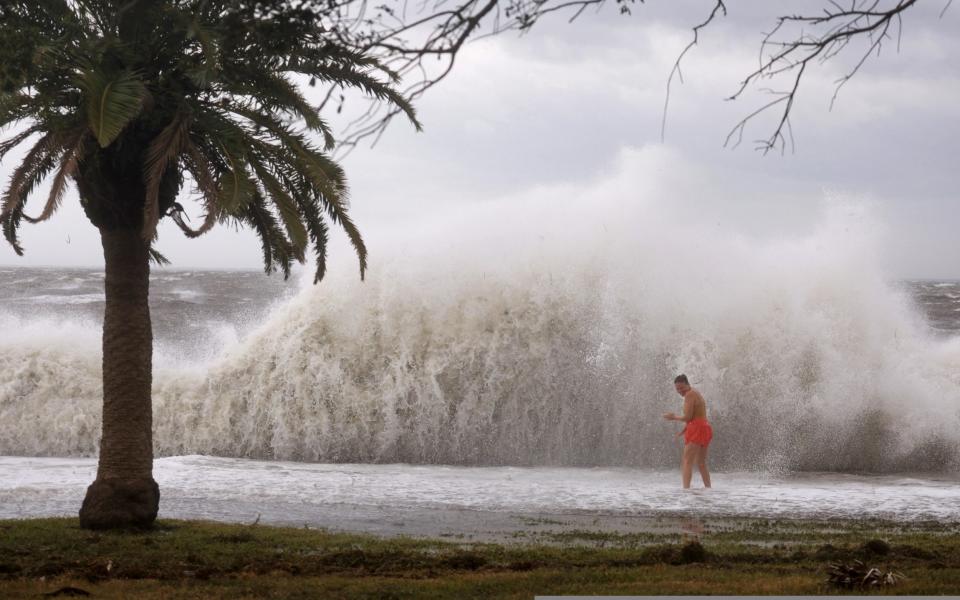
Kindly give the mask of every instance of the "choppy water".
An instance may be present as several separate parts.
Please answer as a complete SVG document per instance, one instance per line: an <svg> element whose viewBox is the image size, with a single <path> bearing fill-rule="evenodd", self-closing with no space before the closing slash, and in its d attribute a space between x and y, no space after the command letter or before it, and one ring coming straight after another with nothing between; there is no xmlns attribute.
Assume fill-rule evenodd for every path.
<svg viewBox="0 0 960 600"><path fill-rule="evenodd" d="M954 280L917 280L903 282L918 306L926 317L931 328L942 335L953 336L960 334L960 281Z"/></svg>
<svg viewBox="0 0 960 600"><path fill-rule="evenodd" d="M275 274L270 277L259 271L231 270L181 270L169 268L154 268L151 284L151 313L158 353L168 358L209 359L263 322L271 310L290 300L301 289L299 280L286 280ZM101 325L104 305L102 269L0 266L0 321L6 324L40 322L63 323L79 323L95 329ZM924 316L931 332L948 337L960 334L960 280L907 280L892 284L907 293Z"/></svg>
<svg viewBox="0 0 960 600"><path fill-rule="evenodd" d="M903 521L960 521L956 476L872 476L828 473L766 474L731 472L716 474L713 489L680 490L676 473L620 468L571 468L463 467L421 465L317 464L272 461L268 462L198 456L158 458L154 475L161 488L161 517L251 522L260 515L267 522L402 533L405 520L410 533L439 532L423 521L456 515L446 526L446 532L467 533L510 515L671 516L842 519L882 518ZM0 519L28 516L74 515L95 472L95 459L0 458Z"/></svg>
<svg viewBox="0 0 960 600"><path fill-rule="evenodd" d="M271 308L288 299L298 290L298 283L255 271L227 270L220 271L159 269L155 268L151 279L150 302L157 354L186 362L210 359L262 322ZM67 268L24 268L0 266L0 323L7 329L20 326L55 329L59 324L74 328L85 338L101 326L104 307L102 269Z"/></svg>
<svg viewBox="0 0 960 600"><path fill-rule="evenodd" d="M169 360L178 357L190 360L199 358L210 359L263 322L271 310L290 300L302 288L299 280L286 280L275 274L270 277L259 271L231 270L181 270L169 268L155 268L151 280L151 313L158 352ZM20 267L0 265L0 322L6 325L39 322L81 324L94 330L100 327L104 308L103 289L103 270L94 268ZM904 289L922 313L932 333L948 338L960 334L960 280L905 280L891 285Z"/></svg>

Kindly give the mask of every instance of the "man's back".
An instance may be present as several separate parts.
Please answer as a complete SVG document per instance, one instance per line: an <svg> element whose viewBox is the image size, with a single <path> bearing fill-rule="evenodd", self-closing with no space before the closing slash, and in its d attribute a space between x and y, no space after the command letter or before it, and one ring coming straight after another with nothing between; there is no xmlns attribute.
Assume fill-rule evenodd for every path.
<svg viewBox="0 0 960 600"><path fill-rule="evenodd" d="M692 388L684 395L685 409L685 413L687 410L687 404L692 403L692 417L695 419L699 418L706 419L706 410L705 401L700 393L696 389Z"/></svg>

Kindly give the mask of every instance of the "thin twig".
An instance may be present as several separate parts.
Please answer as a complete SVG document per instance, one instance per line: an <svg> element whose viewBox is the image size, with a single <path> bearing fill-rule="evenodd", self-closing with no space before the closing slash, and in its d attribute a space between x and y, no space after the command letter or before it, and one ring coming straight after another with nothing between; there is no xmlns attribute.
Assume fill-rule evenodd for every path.
<svg viewBox="0 0 960 600"><path fill-rule="evenodd" d="M707 19L692 29L693 33L693 38L690 42L683 50L677 58L669 75L667 81L664 105L661 126L661 143L665 142L665 131L670 98L671 85L675 74L679 77L681 84L683 83L682 73L680 67L681 62L685 55L698 43L700 30L709 25L714 19L718 12L722 10L724 18L727 14L727 8L722 0L717 0Z"/></svg>

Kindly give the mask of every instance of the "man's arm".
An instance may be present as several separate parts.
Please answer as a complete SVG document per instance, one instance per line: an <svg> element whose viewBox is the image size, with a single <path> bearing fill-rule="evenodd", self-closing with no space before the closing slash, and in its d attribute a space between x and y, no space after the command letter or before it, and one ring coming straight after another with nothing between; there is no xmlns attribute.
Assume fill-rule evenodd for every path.
<svg viewBox="0 0 960 600"><path fill-rule="evenodd" d="M694 409L696 401L694 395L695 392L691 391L684 397L684 408L683 415L676 415L673 413L667 413L663 416L668 420L681 421L687 423L693 420Z"/></svg>

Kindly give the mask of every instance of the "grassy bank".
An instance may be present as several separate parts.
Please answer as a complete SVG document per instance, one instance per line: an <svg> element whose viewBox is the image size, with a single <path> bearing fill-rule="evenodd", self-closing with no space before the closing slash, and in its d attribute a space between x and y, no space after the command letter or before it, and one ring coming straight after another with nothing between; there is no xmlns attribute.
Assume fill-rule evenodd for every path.
<svg viewBox="0 0 960 600"><path fill-rule="evenodd" d="M310 598L529 598L536 594L801 594L838 593L824 584L829 563L861 560L871 566L899 571L909 579L877 593L918 594L960 594L960 529L957 525L788 521L737 520L696 521L695 532L623 535L564 529L560 520L556 531L505 545L397 538L388 539L303 529L162 520L151 532L95 533L79 529L76 519L0 521L0 597L38 597L68 587L83 590L98 598L232 598L255 597Z"/></svg>

